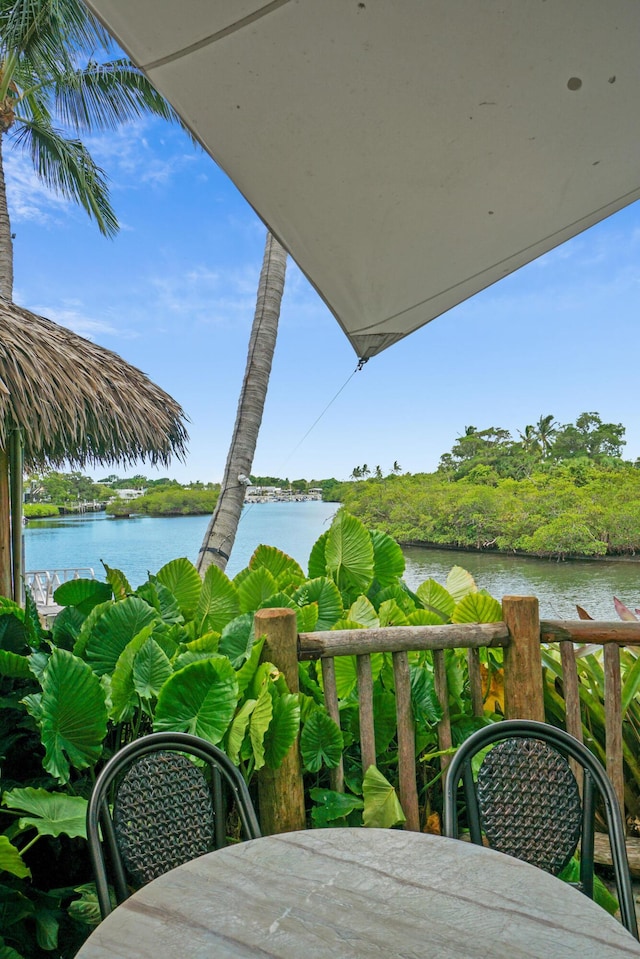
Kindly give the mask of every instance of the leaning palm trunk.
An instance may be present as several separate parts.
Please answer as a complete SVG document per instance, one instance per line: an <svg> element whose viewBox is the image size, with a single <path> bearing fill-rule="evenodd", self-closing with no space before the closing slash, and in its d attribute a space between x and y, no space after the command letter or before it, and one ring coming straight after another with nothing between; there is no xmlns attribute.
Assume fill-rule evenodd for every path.
<svg viewBox="0 0 640 959"><path fill-rule="evenodd" d="M7 450L0 450L0 487L3 504L0 515L11 518L10 528L5 521L0 529L0 593L7 596L11 595L18 603L22 600L23 553L21 540L22 532L22 447L19 434L11 434ZM7 201L2 150L4 131L0 129L0 297L12 302L13 290L13 242ZM0 380L0 390L7 389ZM4 123L4 110L0 122Z"/></svg>
<svg viewBox="0 0 640 959"><path fill-rule="evenodd" d="M0 297L12 302L13 290L13 242L7 201L2 150L3 146L3 133L0 131Z"/></svg>
<svg viewBox="0 0 640 959"><path fill-rule="evenodd" d="M218 501L204 538L197 562L198 570L202 576L212 563L225 570L235 539L245 497L246 479L250 475L265 402L277 334L281 301L284 288L287 253L272 235L268 233L259 285L256 309L251 333L244 379L239 400L235 424Z"/></svg>

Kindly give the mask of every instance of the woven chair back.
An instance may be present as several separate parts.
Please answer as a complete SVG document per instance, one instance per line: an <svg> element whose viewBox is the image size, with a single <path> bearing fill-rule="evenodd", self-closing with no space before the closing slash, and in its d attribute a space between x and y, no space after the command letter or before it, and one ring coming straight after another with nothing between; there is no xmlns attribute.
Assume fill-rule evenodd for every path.
<svg viewBox="0 0 640 959"><path fill-rule="evenodd" d="M180 753L160 752L142 757L134 762L118 784L114 805L113 822L122 861L131 879L137 884L145 884L171 869L214 849L214 809L210 789L200 769Z"/></svg>
<svg viewBox="0 0 640 959"><path fill-rule="evenodd" d="M580 840L582 824L582 810L578 785L569 764L554 748L537 740L509 739L492 747L484 758L477 777L477 795L483 830L492 848L537 866L555 875L561 872L573 856Z"/></svg>

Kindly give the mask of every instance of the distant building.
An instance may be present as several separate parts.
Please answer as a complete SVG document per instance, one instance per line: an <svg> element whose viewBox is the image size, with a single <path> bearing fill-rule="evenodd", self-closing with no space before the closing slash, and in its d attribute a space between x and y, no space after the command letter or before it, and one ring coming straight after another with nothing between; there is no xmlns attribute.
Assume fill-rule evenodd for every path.
<svg viewBox="0 0 640 959"><path fill-rule="evenodd" d="M121 499L127 501L135 499L145 494L147 489L135 489L119 488L114 490L114 493Z"/></svg>

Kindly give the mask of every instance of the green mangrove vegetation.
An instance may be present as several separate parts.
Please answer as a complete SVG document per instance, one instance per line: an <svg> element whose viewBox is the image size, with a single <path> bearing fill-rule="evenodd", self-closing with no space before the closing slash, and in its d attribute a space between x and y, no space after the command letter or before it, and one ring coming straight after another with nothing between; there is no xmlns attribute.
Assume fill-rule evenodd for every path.
<svg viewBox="0 0 640 959"><path fill-rule="evenodd" d="M541 417L537 426L526 426L517 441L505 430L494 427L480 431L469 425L448 453L443 454L437 472L369 477L340 485L333 491L346 508L368 525L379 527L403 544L419 544L511 552L558 558L633 555L640 550L640 468L621 459L624 431L622 424L603 423L597 413L582 413L574 423L558 427L550 416Z"/></svg>

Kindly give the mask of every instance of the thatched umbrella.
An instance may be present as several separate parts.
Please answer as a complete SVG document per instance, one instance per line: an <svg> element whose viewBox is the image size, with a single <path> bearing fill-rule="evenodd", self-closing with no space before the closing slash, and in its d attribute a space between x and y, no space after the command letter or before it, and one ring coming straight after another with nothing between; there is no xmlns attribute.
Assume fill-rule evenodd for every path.
<svg viewBox="0 0 640 959"><path fill-rule="evenodd" d="M140 459L154 464L167 464L173 454L183 458L188 437L184 423L186 415L178 403L137 369L112 352L40 316L0 299L0 594L19 596L21 591L22 470L69 464L79 468L88 463L131 464Z"/></svg>

